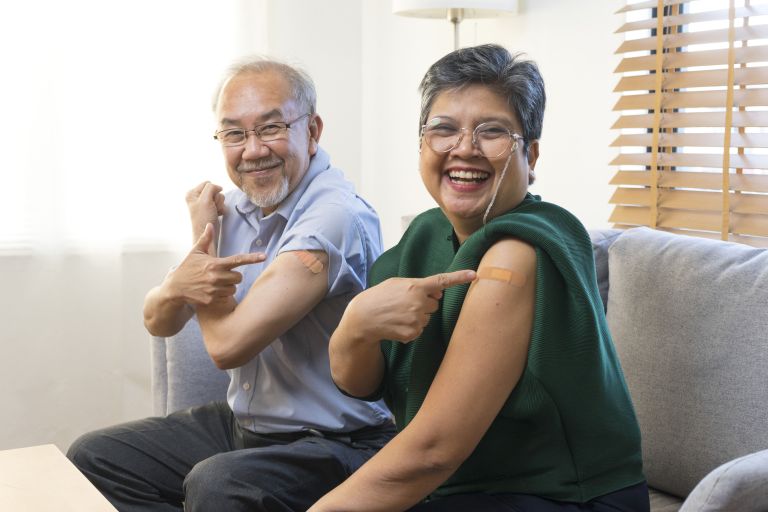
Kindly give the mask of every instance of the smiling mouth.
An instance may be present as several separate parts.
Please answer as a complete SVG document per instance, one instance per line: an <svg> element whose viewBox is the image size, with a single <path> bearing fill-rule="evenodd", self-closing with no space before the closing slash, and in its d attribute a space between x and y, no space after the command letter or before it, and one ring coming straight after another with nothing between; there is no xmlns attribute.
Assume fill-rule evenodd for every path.
<svg viewBox="0 0 768 512"><path fill-rule="evenodd" d="M241 173L261 172L270 170L280 166L281 162L279 161L272 162L264 163L257 165L242 165L238 167L237 172Z"/></svg>
<svg viewBox="0 0 768 512"><path fill-rule="evenodd" d="M490 173L484 171L474 170L451 170L447 173L450 180L455 183L465 184L470 183L481 183L486 181L490 178Z"/></svg>

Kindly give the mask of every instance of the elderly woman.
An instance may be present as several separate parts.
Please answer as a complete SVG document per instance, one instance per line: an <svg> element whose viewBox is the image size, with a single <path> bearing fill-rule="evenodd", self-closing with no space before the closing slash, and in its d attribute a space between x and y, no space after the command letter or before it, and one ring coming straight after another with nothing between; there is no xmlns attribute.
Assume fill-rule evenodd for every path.
<svg viewBox="0 0 768 512"><path fill-rule="evenodd" d="M416 217L398 245L375 262L369 289L352 300L331 340L331 366L336 384L346 393L369 401L383 396L396 416L399 434L356 473L312 507L311 512L425 510L487 511L648 511L648 493L642 470L639 429L598 295L590 241L584 227L570 213L527 192L537 162L545 99L544 84L536 66L494 44L457 50L434 63L421 83L420 173L427 189L440 207Z"/></svg>

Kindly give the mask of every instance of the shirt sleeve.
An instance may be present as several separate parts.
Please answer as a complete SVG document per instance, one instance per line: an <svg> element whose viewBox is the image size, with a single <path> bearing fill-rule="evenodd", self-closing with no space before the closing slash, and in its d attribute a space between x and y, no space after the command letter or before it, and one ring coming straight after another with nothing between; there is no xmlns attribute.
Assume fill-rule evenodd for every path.
<svg viewBox="0 0 768 512"><path fill-rule="evenodd" d="M315 205L303 212L298 221L285 231L278 254L289 251L308 250L324 251L328 256L328 297L352 293L358 293L365 288L367 276L375 251L368 228L362 218L349 208L338 204Z"/></svg>

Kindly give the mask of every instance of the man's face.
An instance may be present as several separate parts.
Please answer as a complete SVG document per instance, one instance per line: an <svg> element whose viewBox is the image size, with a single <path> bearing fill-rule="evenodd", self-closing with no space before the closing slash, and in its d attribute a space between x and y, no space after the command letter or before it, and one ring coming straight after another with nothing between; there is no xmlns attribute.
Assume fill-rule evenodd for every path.
<svg viewBox="0 0 768 512"><path fill-rule="evenodd" d="M246 193L253 203L261 207L265 215L273 212L289 193L293 191L308 169L311 156L315 154L322 125L318 117L306 116L291 124L283 139L263 143L251 132L242 146L222 147L228 174L233 183ZM268 122L290 122L306 113L298 102L292 98L288 81L277 72L269 70L260 73L246 72L232 78L223 86L215 113L221 130L237 128L247 130Z"/></svg>

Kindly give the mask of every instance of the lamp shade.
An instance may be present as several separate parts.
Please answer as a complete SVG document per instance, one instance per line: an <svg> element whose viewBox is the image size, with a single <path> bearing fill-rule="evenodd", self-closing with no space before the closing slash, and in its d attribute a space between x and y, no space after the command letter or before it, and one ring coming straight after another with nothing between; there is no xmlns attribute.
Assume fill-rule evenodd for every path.
<svg viewBox="0 0 768 512"><path fill-rule="evenodd" d="M495 17L506 14L516 14L518 10L518 0L392 0L392 12L398 15L423 18L445 18L448 9L461 9L464 18L482 18Z"/></svg>

